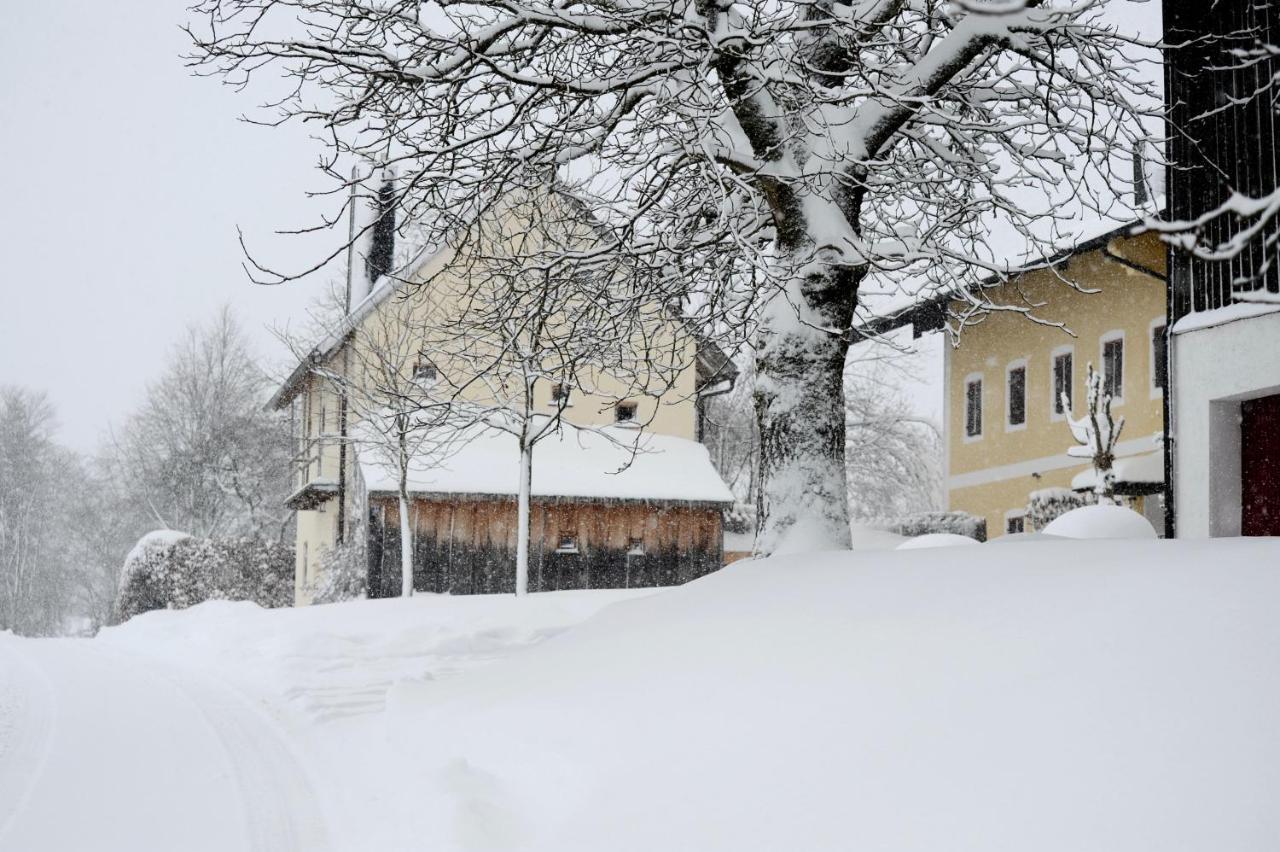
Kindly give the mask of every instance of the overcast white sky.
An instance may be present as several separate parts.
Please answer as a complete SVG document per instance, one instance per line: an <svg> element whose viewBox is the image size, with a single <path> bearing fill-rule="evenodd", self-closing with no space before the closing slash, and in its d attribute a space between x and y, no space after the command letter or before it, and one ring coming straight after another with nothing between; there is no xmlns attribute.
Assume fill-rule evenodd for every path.
<svg viewBox="0 0 1280 852"><path fill-rule="evenodd" d="M0 26L0 273L0 382L47 390L58 410L63 443L87 451L136 404L186 324L207 319L223 304L231 304L253 335L262 356L279 360L287 354L264 327L302 314L323 281L269 288L252 285L242 270L236 226L272 260L295 268L311 264L324 244L272 237L272 229L309 223L317 210L303 191L324 187L315 165L321 150L298 128L271 131L237 121L255 102L211 80L191 77L178 56L187 46L178 26L187 17L183 0L144 0L118 3L95 0L46 0L6 4Z"/></svg>

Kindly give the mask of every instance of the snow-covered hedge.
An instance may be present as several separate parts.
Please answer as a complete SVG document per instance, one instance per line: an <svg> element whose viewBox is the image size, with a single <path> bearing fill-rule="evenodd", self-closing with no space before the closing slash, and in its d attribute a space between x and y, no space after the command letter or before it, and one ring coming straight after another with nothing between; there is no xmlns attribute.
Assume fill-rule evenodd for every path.
<svg viewBox="0 0 1280 852"><path fill-rule="evenodd" d="M310 589L312 603L334 603L365 598L367 594L367 584L368 570L366 540L365 535L356 535L349 538L345 543L325 552L321 559L317 577Z"/></svg>
<svg viewBox="0 0 1280 852"><path fill-rule="evenodd" d="M960 511L950 512L931 512L914 515L898 520L890 528L893 532L910 538L932 534L952 534L967 537L981 542L986 540L987 534L985 519Z"/></svg>
<svg viewBox="0 0 1280 852"><path fill-rule="evenodd" d="M292 581L294 570L293 547L252 538L217 540L197 540L183 533L156 531L143 537L128 556L122 573L116 608L116 622L122 622L140 613L158 609L182 609L210 599L249 600L265 607L287 606L292 603Z"/></svg>
<svg viewBox="0 0 1280 852"><path fill-rule="evenodd" d="M1065 488L1055 487L1031 492L1026 510L1025 520L1029 530L1042 530L1055 519L1068 512L1095 502L1094 494L1087 492L1076 492Z"/></svg>

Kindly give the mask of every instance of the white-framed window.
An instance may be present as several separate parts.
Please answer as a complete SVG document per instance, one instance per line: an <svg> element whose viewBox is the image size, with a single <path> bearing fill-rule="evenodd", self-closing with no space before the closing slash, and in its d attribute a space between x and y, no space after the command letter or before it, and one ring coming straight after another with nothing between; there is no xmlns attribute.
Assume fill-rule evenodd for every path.
<svg viewBox="0 0 1280 852"><path fill-rule="evenodd" d="M550 404L552 408L567 407L572 407L571 386L567 383L562 382L552 383L550 390Z"/></svg>
<svg viewBox="0 0 1280 852"><path fill-rule="evenodd" d="M1102 378L1102 389L1104 394L1110 394L1114 405L1122 405L1124 401L1125 336L1123 331L1117 330L1104 334L1100 341L1100 359Z"/></svg>
<svg viewBox="0 0 1280 852"><path fill-rule="evenodd" d="M1150 371L1150 397L1155 400L1162 396L1167 383L1168 371L1166 323L1165 317L1159 317L1151 322L1149 331L1151 366Z"/></svg>
<svg viewBox="0 0 1280 852"><path fill-rule="evenodd" d="M562 531L559 535L557 542L556 553L567 554L575 554L579 553L578 537L576 531Z"/></svg>
<svg viewBox="0 0 1280 852"><path fill-rule="evenodd" d="M1050 363L1051 371L1051 396L1050 419L1054 421L1062 421L1074 408L1074 347L1067 345L1052 350ZM1064 409L1063 397L1065 393L1067 405Z"/></svg>
<svg viewBox="0 0 1280 852"><path fill-rule="evenodd" d="M636 421L637 409L637 405L635 402L625 401L616 404L615 409L615 422L620 423L629 423Z"/></svg>
<svg viewBox="0 0 1280 852"><path fill-rule="evenodd" d="M966 377L964 382L965 392L965 408L964 441L969 442L978 440L982 437L983 425L983 375L979 373L973 373Z"/></svg>
<svg viewBox="0 0 1280 852"><path fill-rule="evenodd" d="M1005 513L1005 534L1015 534L1025 532L1025 510L1019 509L1010 511Z"/></svg>
<svg viewBox="0 0 1280 852"><path fill-rule="evenodd" d="M1005 423L1006 431L1016 431L1025 429L1027 421L1027 360L1023 358L1009 363L1006 368L1006 390Z"/></svg>

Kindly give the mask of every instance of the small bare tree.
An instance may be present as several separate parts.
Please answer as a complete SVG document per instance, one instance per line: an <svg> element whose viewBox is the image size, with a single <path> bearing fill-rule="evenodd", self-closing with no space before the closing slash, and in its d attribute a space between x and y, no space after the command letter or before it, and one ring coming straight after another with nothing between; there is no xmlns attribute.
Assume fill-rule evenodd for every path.
<svg viewBox="0 0 1280 852"><path fill-rule="evenodd" d="M1068 456L1091 459L1095 476L1094 491L1099 504L1120 505L1115 495L1115 448L1125 421L1123 417L1114 418L1111 411L1112 395L1103 388L1103 377L1090 363L1087 368L1086 385L1086 413L1079 419L1067 418L1070 429L1078 445L1067 449ZM1063 412L1071 412L1070 397L1064 393L1062 397Z"/></svg>

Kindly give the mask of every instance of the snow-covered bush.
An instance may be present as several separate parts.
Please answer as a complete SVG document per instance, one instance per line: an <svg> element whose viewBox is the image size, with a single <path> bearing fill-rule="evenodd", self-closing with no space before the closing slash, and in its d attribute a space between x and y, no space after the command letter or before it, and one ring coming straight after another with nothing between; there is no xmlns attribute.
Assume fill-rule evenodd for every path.
<svg viewBox="0 0 1280 852"><path fill-rule="evenodd" d="M1065 514L1048 525L1044 532L1050 535L1080 539L1154 539L1158 537L1154 528L1148 520L1133 510L1120 506L1105 504L1099 504L1079 508Z"/></svg>
<svg viewBox="0 0 1280 852"><path fill-rule="evenodd" d="M291 605L293 596L294 552L291 546L251 538L194 541L177 551L173 606L178 609L209 599L248 600L267 608Z"/></svg>
<svg viewBox="0 0 1280 852"><path fill-rule="evenodd" d="M150 533L142 538L130 553L123 568L114 619L119 623L141 613L156 609L182 609L210 599L249 600L266 607L288 606L292 601L293 549L285 545L249 538L222 540L197 540L184 533L165 530Z"/></svg>
<svg viewBox="0 0 1280 852"><path fill-rule="evenodd" d="M730 533L751 533L755 532L756 516L755 508L743 501L738 500L724 513L724 531Z"/></svg>
<svg viewBox="0 0 1280 852"><path fill-rule="evenodd" d="M1050 523L1061 515L1080 507L1093 504L1095 500L1094 495L1088 492L1076 492L1066 488L1054 487L1031 492L1026 509L1025 521L1029 529L1042 531Z"/></svg>
<svg viewBox="0 0 1280 852"><path fill-rule="evenodd" d="M963 536L982 542L986 540L987 534L985 519L960 511L922 513L898 520L889 528L894 532L909 538L930 534L939 534L944 533Z"/></svg>
<svg viewBox="0 0 1280 852"><path fill-rule="evenodd" d="M930 533L909 539L897 545L895 549L900 550L927 549L931 548L974 545L980 543L972 537L950 533Z"/></svg>
<svg viewBox="0 0 1280 852"><path fill-rule="evenodd" d="M367 585L368 569L365 536L357 534L342 544L325 552L321 558L317 576L310 587L312 603L334 603L367 597Z"/></svg>
<svg viewBox="0 0 1280 852"><path fill-rule="evenodd" d="M142 612L169 607L174 596L175 580L175 555L179 546L192 541L191 535L171 530L158 530L145 534L127 555L120 576L119 590L115 608L114 619L118 624Z"/></svg>

